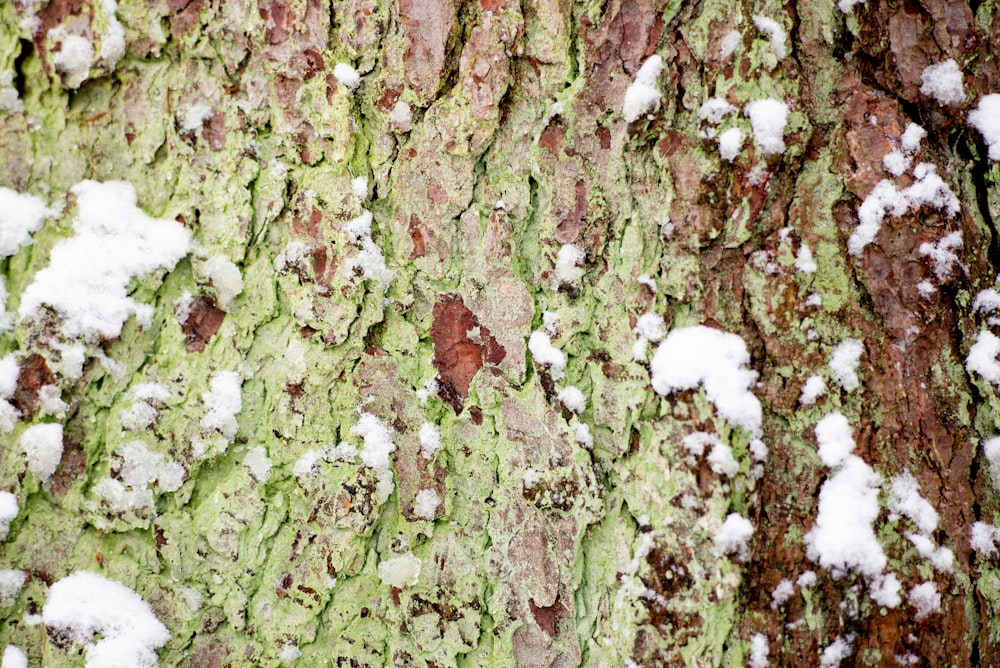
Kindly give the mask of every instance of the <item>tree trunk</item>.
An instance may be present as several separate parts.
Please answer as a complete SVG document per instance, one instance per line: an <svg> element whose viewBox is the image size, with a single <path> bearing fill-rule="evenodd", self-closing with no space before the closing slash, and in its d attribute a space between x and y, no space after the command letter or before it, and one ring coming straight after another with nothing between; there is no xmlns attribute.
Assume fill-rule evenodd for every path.
<svg viewBox="0 0 1000 668"><path fill-rule="evenodd" d="M137 653L100 663L121 628L59 621L56 582L88 570L136 591L169 632L169 641L137 640L164 665L509 666L819 666L1000 666L1000 564L996 550L1000 453L986 445L1000 427L990 289L999 265L1000 168L988 159L986 95L1000 91L1000 9L995 1L804 0L796 4L662 1L259 0L10 0L0 10L0 204L0 255L9 295L0 346L0 486L18 506L0 555L0 639L23 650L32 665L140 665ZM961 84L939 67L955 60Z"/></svg>

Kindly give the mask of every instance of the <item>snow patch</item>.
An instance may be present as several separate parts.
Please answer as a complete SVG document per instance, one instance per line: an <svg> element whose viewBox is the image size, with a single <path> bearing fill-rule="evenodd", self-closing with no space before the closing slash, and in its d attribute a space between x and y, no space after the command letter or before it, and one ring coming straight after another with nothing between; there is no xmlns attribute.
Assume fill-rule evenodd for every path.
<svg viewBox="0 0 1000 668"><path fill-rule="evenodd" d="M77 197L78 214L73 222L74 236L59 242L52 250L48 267L37 273L22 296L19 313L22 318L38 313L43 304L50 306L63 317L62 331L68 338L118 338L125 320L131 315L151 312L149 306L138 303L128 296L128 287L133 278L161 269L170 270L190 251L191 234L176 221L153 219L137 208L135 189L128 183L83 181L70 190Z"/></svg>
<svg viewBox="0 0 1000 668"><path fill-rule="evenodd" d="M623 103L622 112L623 116L629 124L637 120L643 115L653 111L659 106L661 94L656 87L656 82L663 70L662 58L658 55L653 55L645 61L637 73L634 81L626 92Z"/></svg>
<svg viewBox="0 0 1000 668"><path fill-rule="evenodd" d="M383 561L378 564L377 571L379 578L388 585L401 589L418 584L421 567L421 560L415 557L410 551L406 554Z"/></svg>
<svg viewBox="0 0 1000 668"><path fill-rule="evenodd" d="M921 75L921 84L920 93L935 98L941 106L953 105L957 106L963 104L965 97L962 73L954 59L948 59L943 62L931 65L924 69Z"/></svg>
<svg viewBox="0 0 1000 668"><path fill-rule="evenodd" d="M361 83L361 75L350 65L346 63L336 63L333 74L339 85L343 86L353 91L357 89Z"/></svg>
<svg viewBox="0 0 1000 668"><path fill-rule="evenodd" d="M738 561L744 562L749 558L748 543L754 532L753 524L747 519L736 513L730 513L714 536L714 552L717 557L736 553Z"/></svg>
<svg viewBox="0 0 1000 668"><path fill-rule="evenodd" d="M988 148L988 158L992 161L1000 161L1000 94L991 94L981 98L976 110L970 112L968 119L970 124L977 129L982 136Z"/></svg>
<svg viewBox="0 0 1000 668"><path fill-rule="evenodd" d="M44 483L48 481L57 468L63 454L63 429L61 424L55 423L32 425L21 434L20 444L27 457L29 470Z"/></svg>
<svg viewBox="0 0 1000 668"><path fill-rule="evenodd" d="M860 385L860 380L857 374L860 358L863 351L862 341L855 339L846 339L834 348L829 362L832 378L846 391L852 391Z"/></svg>
<svg viewBox="0 0 1000 668"><path fill-rule="evenodd" d="M75 642L84 644L86 652L86 668L115 668L126 665L136 668L153 668L159 664L155 650L166 644L170 637L168 630L156 617L149 605L128 587L97 574L85 571L78 571L56 582L49 588L48 597L42 611L42 620L46 626L62 632Z"/></svg>
<svg viewBox="0 0 1000 668"><path fill-rule="evenodd" d="M737 335L701 325L673 330L658 347L651 364L651 381L654 391L665 396L677 391L692 390L700 386L722 416L732 424L740 426L755 436L760 436L762 420L761 404L749 389L756 379L757 373L747 368L750 358L743 339Z"/></svg>
<svg viewBox="0 0 1000 668"><path fill-rule="evenodd" d="M765 157L783 153L786 147L783 138L789 111L786 104L773 98L753 101L747 105L745 111L750 120L755 140Z"/></svg>
<svg viewBox="0 0 1000 668"><path fill-rule="evenodd" d="M207 409L206 415L202 417L200 423L202 427L208 430L217 430L231 443L238 430L238 423L236 418L242 408L241 390L242 380L237 372L225 371L215 372L211 379L209 392L202 394L201 398Z"/></svg>
<svg viewBox="0 0 1000 668"><path fill-rule="evenodd" d="M758 29L769 37L771 46L779 60L783 59L787 54L787 37L785 32L781 25L773 19L756 14L753 18L753 23Z"/></svg>

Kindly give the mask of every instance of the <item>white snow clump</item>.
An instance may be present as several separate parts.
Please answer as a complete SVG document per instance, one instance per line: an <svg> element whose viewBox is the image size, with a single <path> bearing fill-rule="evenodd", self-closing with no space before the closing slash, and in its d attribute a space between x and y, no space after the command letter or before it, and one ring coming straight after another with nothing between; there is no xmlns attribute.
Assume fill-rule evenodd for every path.
<svg viewBox="0 0 1000 668"><path fill-rule="evenodd" d="M624 98L622 112L626 122L631 123L639 119L642 115L654 111L659 105L661 98L661 93L656 87L656 82L663 70L662 58L658 55L653 55L647 59L636 74L634 81L627 90Z"/></svg>
<svg viewBox="0 0 1000 668"><path fill-rule="evenodd" d="M155 668L158 664L156 650L166 644L170 637L168 630L156 617L149 605L128 587L97 574L85 571L78 571L56 582L49 588L48 599L42 610L42 620L45 625L66 634L70 639L85 646L86 654L86 668L115 668L126 665L136 668Z"/></svg>

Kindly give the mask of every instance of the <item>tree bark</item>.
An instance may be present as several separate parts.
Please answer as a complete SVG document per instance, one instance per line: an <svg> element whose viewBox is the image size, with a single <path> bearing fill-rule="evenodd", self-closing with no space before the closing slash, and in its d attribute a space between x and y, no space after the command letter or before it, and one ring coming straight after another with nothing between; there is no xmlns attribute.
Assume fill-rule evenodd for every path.
<svg viewBox="0 0 1000 668"><path fill-rule="evenodd" d="M815 666L844 646L842 665L1000 666L1000 564L997 553L970 548L973 523L1000 524L1000 506L984 445L1000 428L998 388L965 363L977 336L998 327L974 299L993 284L999 264L1000 169L968 117L984 95L1000 92L1000 9L995 2L867 0L841 10L832 0L745 3L672 1L244 0L11 0L0 12L0 186L37 197L54 212L3 264L11 325L0 337L0 353L17 360L16 425L0 437L0 488L16 496L19 511L0 550L0 568L23 571L26 582L2 600L0 640L21 648L34 666L84 665L84 645L41 620L51 585L77 570L93 571L135 590L171 633L158 655L164 666L315 665L358 666ZM22 298L81 213L74 185L86 180L129 182L145 215L182 225L194 239L189 253L171 268L144 271L128 285L131 297L153 309L111 338L68 332L65 313L50 306L19 314ZM838 472L818 457L816 425L835 411L847 417L857 456L880 475L874 533L887 561L878 575L827 564L812 543L822 492ZM749 389L764 409L760 433L734 419L704 381L657 393L650 383L658 335L642 355L636 326L647 313L662 315L668 333L701 324L743 338L756 379ZM882 211L874 238L857 250L858 211L883 179L897 192L923 180L917 164L932 164L959 206L953 214L939 199ZM50 479L31 468L22 434L43 422L62 424L62 458ZM640 68L654 54L664 61L650 106L628 123L622 106ZM892 488L908 471L940 519L927 531L894 500ZM926 68L950 59L962 71L962 100L943 104L924 81ZM767 98L788 106L778 151L747 106ZM899 177L883 164L912 122L927 132ZM720 526L734 512L754 527L745 556L719 542ZM230 376L239 380L238 428L229 431L214 399ZM829 361L849 339L861 342L857 388ZM143 472L179 463L183 482L130 477L137 446L148 454ZM735 457L735 472L690 448L695 433ZM720 156L718 136L739 127L744 139L732 161ZM890 574L901 584L895 607L872 599ZM536 331L564 356L563 366L527 344ZM718 123L698 112L711 97L733 105ZM813 375L825 381L826 394L803 402L802 389ZM81 37L94 49L82 68L69 56ZM112 487L140 499L127 508L106 493ZM564 389L580 389L587 404L577 413ZM152 382L167 394L144 401L141 386ZM394 450L387 452L374 424L388 428ZM941 609L919 602L932 584ZM0 210L0 238L12 214Z"/></svg>

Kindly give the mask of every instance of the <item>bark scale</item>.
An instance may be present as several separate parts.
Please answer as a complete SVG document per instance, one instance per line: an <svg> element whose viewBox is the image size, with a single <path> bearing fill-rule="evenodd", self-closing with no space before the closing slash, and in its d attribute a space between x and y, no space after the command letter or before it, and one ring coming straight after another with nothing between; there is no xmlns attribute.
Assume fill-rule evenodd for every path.
<svg viewBox="0 0 1000 668"><path fill-rule="evenodd" d="M235 2L14 0L0 7L0 67L21 102L0 113L0 184L64 208L3 264L10 312L71 226L76 206L68 190L83 179L130 182L143 212L185 224L198 246L175 267L133 282L133 298L154 307L150 323L128 322L116 341L67 338L55 311L17 319L0 344L19 361L16 428L3 438L0 485L20 503L0 564L27 573L26 584L2 603L3 639L23 649L35 665L82 665L81 646L30 620L45 606L47 586L75 570L97 571L138 591L171 632L161 665L526 666L747 665L756 633L768 638L770 665L813 666L838 637L851 647L844 665L1000 665L998 561L969 549L972 522L1000 520L982 443L1000 429L998 389L964 368L967 353L988 320L971 306L997 273L1000 172L966 117L981 96L1000 91L997 3L870 0L843 13L829 0L783 3L377 0ZM887 480L909 470L941 518L932 540L956 554L952 571L936 570L905 535L915 527L889 510L886 483L875 530L905 597L895 609L872 602L870 580L852 571L837 578L806 554L822 486L831 474L816 455L815 424L834 409L848 417L860 456ZM649 364L633 358L638 317L661 313L669 330L701 323L741 335L750 350L769 454L757 471L749 433L726 423L701 389L662 396L651 390ZM952 218L930 206L891 216L859 257L847 253L861 203L887 174L882 163L912 121L928 130L915 160L934 164L962 206ZM99 494L101 480L122 480L128 446L135 442L185 469L179 490L149 482L154 504L122 511ZM29 471L18 440L32 423L63 423L62 462L47 484ZM363 449L362 412L392 427L391 496L377 466L330 450L341 443ZM743 109L768 97L788 104L784 152L765 157ZM621 116L623 99L641 65L654 53L663 57L659 105L630 124ZM235 438L205 422L213 379L220 371L239 374L242 400ZM920 92L924 68L950 58L964 71L965 102L946 106ZM715 433L732 449L740 468L727 477L685 450L682 439L697 431ZM717 554L713 536L733 511L754 524L747 560ZM828 366L833 348L848 338L863 342L858 389L842 390ZM147 431L124 427L143 382L169 389ZM961 231L959 266L943 281L920 247ZM526 344L549 312L552 344L567 357L563 374L533 358ZM421 561L417 584L393 587L378 566L410 553ZM86 37L101 56L75 75L65 66L68 36ZM941 595L941 610L918 619L904 593L929 581ZM564 243L586 251L579 281L560 282L554 267ZM715 135L735 126L747 137L733 162L721 159ZM788 55L781 57L753 17L771 17L788 33ZM717 129L697 112L713 96L738 108ZM828 393L810 406L800 404L801 388L812 375L825 377ZM808 571L817 579L776 605L771 592ZM577 415L557 399L567 385L582 390L588 405ZM38 395L56 385L66 414L47 414ZM443 450L428 452L419 435L426 422L439 428ZM362 75L357 90L339 83L334 68L343 62ZM430 489L442 500L429 517L416 498ZM816 257L814 274L795 267L804 246ZM124 31L124 55L106 55L118 25ZM82 343L86 362L77 375L66 358ZM239 290L218 266L239 269ZM350 230L369 211L370 233Z"/></svg>

